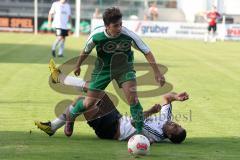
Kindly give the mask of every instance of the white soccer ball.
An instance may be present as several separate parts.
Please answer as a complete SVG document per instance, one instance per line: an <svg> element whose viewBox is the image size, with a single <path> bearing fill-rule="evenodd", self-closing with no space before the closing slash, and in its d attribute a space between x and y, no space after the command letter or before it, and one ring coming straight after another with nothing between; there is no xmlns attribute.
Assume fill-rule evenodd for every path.
<svg viewBox="0 0 240 160"><path fill-rule="evenodd" d="M148 154L150 149L150 144L149 139L142 135L135 135L131 137L128 142L128 152L136 156L140 155L143 156L144 156Z"/></svg>

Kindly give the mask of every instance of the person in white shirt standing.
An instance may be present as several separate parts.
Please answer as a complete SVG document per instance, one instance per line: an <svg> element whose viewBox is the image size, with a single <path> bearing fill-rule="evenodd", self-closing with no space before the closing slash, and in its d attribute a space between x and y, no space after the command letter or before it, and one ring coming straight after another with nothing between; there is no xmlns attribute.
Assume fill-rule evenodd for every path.
<svg viewBox="0 0 240 160"><path fill-rule="evenodd" d="M52 56L55 57L56 57L56 50L57 46L59 46L58 57L63 57L64 45L66 36L68 36L68 30L67 25L68 23L71 19L71 9L69 3L66 1L68 0L60 0L53 3L49 12L48 19L48 27L51 28L51 27L56 29L56 35L57 37L55 41L52 46Z"/></svg>

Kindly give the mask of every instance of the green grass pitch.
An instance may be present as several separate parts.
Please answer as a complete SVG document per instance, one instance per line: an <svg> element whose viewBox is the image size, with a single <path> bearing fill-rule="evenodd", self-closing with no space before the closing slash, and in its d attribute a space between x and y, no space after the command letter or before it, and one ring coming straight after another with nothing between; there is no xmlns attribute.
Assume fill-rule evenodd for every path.
<svg viewBox="0 0 240 160"><path fill-rule="evenodd" d="M202 41L184 40L176 40L154 39L146 38L144 40L150 47L155 55L157 62L166 66L169 69L165 75L167 81L173 85L173 92L186 91L190 94L190 99L182 104L177 102L173 104L173 114L187 115L188 119L178 119L178 121L187 131L187 139L182 145L176 145L166 142L152 145L150 155L140 159L156 160L163 159L178 159L188 160L192 159L207 160L221 160L240 159L240 155L239 151L240 145L240 124L239 120L240 114L240 100L239 96L240 92L240 47L239 42L224 42L210 43L206 44ZM85 122L77 122L75 125L74 135L70 138L65 137L62 128L53 137L49 137L35 127L33 121L38 120L46 121L55 118L54 108L57 103L63 99L73 99L76 95L67 95L56 92L50 88L48 83L49 75L48 62L51 57L50 53L51 45L55 38L55 35L38 35L14 33L0 33L0 160L7 160L57 159L106 160L129 160L134 158L129 155L127 151L127 143L108 140L101 140L97 138L92 130L87 126ZM87 37L83 36L79 38L68 37L66 43L65 58L55 58L58 65L72 58L77 56L82 48ZM146 108L161 101L159 96L150 98L141 98L140 100L145 109ZM119 107L120 111L124 113L129 111L129 107L120 100ZM135 58L136 62L146 62L143 56L139 53L135 52ZM106 90L115 94L111 84Z"/></svg>

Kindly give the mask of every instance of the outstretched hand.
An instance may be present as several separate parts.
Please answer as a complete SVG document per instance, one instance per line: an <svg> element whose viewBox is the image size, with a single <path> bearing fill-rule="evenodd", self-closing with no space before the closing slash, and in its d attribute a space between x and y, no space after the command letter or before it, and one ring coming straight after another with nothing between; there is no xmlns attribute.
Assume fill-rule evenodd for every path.
<svg viewBox="0 0 240 160"><path fill-rule="evenodd" d="M189 95L185 92L181 92L181 93L175 95L175 99L179 101L184 101L188 99L189 99Z"/></svg>
<svg viewBox="0 0 240 160"><path fill-rule="evenodd" d="M75 76L79 76L81 71L81 68L80 67L76 67L76 69L74 71Z"/></svg>
<svg viewBox="0 0 240 160"><path fill-rule="evenodd" d="M161 85L161 88L165 83L165 78L161 73L157 73L156 75L155 73L155 78L157 82Z"/></svg>

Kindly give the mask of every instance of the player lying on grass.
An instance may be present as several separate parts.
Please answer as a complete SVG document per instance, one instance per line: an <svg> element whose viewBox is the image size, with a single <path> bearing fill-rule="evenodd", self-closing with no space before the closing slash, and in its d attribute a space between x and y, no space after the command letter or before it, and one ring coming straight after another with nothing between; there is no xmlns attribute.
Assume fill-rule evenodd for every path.
<svg viewBox="0 0 240 160"><path fill-rule="evenodd" d="M149 138L150 142L159 142L167 138L174 143L179 143L183 142L186 136L186 130L182 128L179 124L171 121L172 111L172 101L184 101L188 99L188 94L184 92L179 94L171 92L163 96L162 106L158 104L156 104L148 110L144 112L144 118L145 116L143 131L144 135ZM102 98L98 100L90 110L84 113L86 119L89 126L93 128L95 132L98 137L104 139L127 140L133 135L136 134L136 130L133 126L131 122L131 118L127 116L122 116L114 105L106 93ZM65 125L66 117L66 113L64 113L55 119L50 122L45 122L35 121L35 123L38 127L50 136L51 136L60 128ZM78 87L84 87L85 91L87 88L88 82L85 82L81 79L69 76L65 77L62 73L58 73L56 70L52 72L52 78L56 81L65 84L69 85L76 84L82 84ZM79 100L77 100L69 107L72 108L77 104ZM150 115L161 112L158 116L154 117Z"/></svg>

